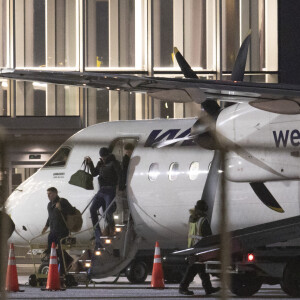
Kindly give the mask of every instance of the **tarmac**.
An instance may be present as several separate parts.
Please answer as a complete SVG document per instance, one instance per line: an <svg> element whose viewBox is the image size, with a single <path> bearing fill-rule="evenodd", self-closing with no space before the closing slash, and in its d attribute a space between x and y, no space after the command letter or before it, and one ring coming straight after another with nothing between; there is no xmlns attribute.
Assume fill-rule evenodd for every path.
<svg viewBox="0 0 300 300"><path fill-rule="evenodd" d="M24 264L25 265L18 265L18 276L20 288L23 292L12 292L2 295L1 300L6 298L7 299L148 299L186 299L190 298L215 299L220 299L220 292L214 295L206 296L204 291L201 285L201 281L197 275L194 282L190 285L190 289L196 294L193 296L183 296L178 293L178 284L166 284L165 289L151 289L151 276L148 276L146 282L142 284L130 284L126 277L120 277L116 283L113 283L116 277L111 277L100 280L96 280L95 284L84 285L80 285L76 287L68 288L64 291L41 291L41 289L37 287L30 287L28 284L28 275L35 272L33 266ZM250 298L241 298L234 295L228 290L228 299L283 299L290 298L281 290L280 285L263 285L260 291ZM212 277L212 282L213 286L220 286L219 279Z"/></svg>
<svg viewBox="0 0 300 300"><path fill-rule="evenodd" d="M80 286L73 288L69 288L64 291L43 291L39 288L34 288L24 284L29 278L21 275L19 278L20 287L24 292L7 293L6 295L7 299L148 299L146 300L153 299L186 299L190 298L213 299L220 299L220 293L216 294L217 295L206 296L203 289L201 287L200 279L198 278L191 284L190 289L196 294L193 296L183 296L178 293L178 284L166 284L166 289L154 289L150 288L151 284L151 277L149 276L144 284L135 285L128 282L126 278L120 278L118 282L114 284L110 283L115 279L114 277L106 278L104 283L91 284L88 288L85 286ZM279 285L273 286L263 285L260 291L250 298L240 298L228 292L229 299L283 299L290 298L281 290ZM218 287L219 283L218 280L213 280L213 285Z"/></svg>

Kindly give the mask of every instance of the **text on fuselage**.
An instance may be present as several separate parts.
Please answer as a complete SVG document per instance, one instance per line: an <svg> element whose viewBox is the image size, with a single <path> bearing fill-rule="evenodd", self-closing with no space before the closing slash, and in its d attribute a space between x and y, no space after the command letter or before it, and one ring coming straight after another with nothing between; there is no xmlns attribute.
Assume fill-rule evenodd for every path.
<svg viewBox="0 0 300 300"><path fill-rule="evenodd" d="M281 146L286 147L288 143L289 140L292 146L299 146L300 144L300 131L296 129L293 130L288 130L282 131L284 130L277 131L273 131L273 135L275 143L275 144L277 148Z"/></svg>

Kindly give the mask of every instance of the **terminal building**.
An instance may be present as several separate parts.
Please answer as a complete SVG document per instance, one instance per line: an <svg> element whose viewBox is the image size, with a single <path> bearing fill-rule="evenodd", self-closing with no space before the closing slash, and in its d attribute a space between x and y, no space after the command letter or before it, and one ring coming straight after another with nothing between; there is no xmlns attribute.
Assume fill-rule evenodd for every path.
<svg viewBox="0 0 300 300"><path fill-rule="evenodd" d="M245 80L257 82L288 82L298 70L297 63L292 64L287 49L294 46L287 43L298 42L290 28L298 17L288 17L287 13L296 14L300 4L296 1L268 0L69 0L0 0L0 67L5 68L48 71L104 72L169 77L182 76L179 67L172 57L173 47L177 47L189 62L200 78L230 80L230 74L240 45L251 29L251 42L247 63ZM177 118L198 116L201 107L193 103L174 103L155 100L145 94L42 83L1 79L0 86L0 121L2 137L2 168L0 179L2 186L3 200L23 181L31 175L46 162L63 141L82 128L101 122L124 120L134 120L158 118Z"/></svg>

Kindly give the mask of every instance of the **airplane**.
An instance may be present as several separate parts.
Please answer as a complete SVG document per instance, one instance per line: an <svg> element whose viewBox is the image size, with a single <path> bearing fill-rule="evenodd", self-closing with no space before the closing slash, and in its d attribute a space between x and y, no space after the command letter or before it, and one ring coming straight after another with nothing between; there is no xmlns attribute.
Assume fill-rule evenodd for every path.
<svg viewBox="0 0 300 300"><path fill-rule="evenodd" d="M10 240L19 245L38 247L46 244L46 236L40 234L47 218L47 202L46 191L49 186L56 186L60 196L69 199L72 204L83 213L83 230L75 235L77 244L84 246L88 244L93 234L88 205L98 187L95 179L95 190L90 191L68 184L69 179L79 168L84 157L88 155L97 162L99 148L108 146L118 159L122 158L123 145L128 141L135 145L128 170L126 198L116 199L118 208L115 216L124 230L116 236L112 246L99 257L93 268L92 276L99 278L118 273L133 260L138 250L153 249L154 241L159 240L161 247L167 249L185 249L187 240L187 224L190 210L199 199L205 199L209 206L208 215L214 235L219 233L219 216L221 201L219 178L221 171L225 173L229 216L229 231L284 219L299 215L299 153L300 139L299 124L300 120L299 111L300 87L290 85L242 82L249 37L241 47L231 81L198 80L181 55L175 51L186 79L174 79L100 73L52 72L17 70L2 70L1 76L14 79L40 81L59 84L72 84L80 86L137 92L146 92L154 98L179 102L195 102L201 104L205 112L198 118L192 118L167 120L121 121L97 124L81 130L66 141L40 170L25 181L14 191L6 202L5 209L16 225ZM225 170L220 169L220 150L226 149ZM221 109L216 100L230 104ZM64 163L61 155L66 153L68 157Z"/></svg>

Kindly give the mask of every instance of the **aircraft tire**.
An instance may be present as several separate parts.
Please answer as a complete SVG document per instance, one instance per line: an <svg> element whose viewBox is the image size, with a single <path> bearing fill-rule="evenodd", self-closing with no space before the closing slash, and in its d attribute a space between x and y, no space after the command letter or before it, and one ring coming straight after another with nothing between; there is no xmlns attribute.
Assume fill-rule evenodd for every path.
<svg viewBox="0 0 300 300"><path fill-rule="evenodd" d="M146 263L142 261L133 261L126 269L126 273L125 271L126 276L129 281L130 282L136 284L145 282L146 279L148 275L148 269Z"/></svg>
<svg viewBox="0 0 300 300"><path fill-rule="evenodd" d="M238 296L243 297L248 297L253 295L257 292L258 292L262 285L262 280L253 273L247 273L245 274L233 274L231 278L231 285L230 289L232 293Z"/></svg>
<svg viewBox="0 0 300 300"><path fill-rule="evenodd" d="M164 279L166 283L177 283L177 284L181 282L182 279L184 274L178 271L166 270L164 270Z"/></svg>
<svg viewBox="0 0 300 300"><path fill-rule="evenodd" d="M283 274L283 278L281 283L281 287L284 292L290 296L295 297L300 297L300 261L298 260L293 260L289 262L288 262L284 270Z"/></svg>
<svg viewBox="0 0 300 300"><path fill-rule="evenodd" d="M77 283L74 276L70 274L66 274L68 275L65 275L65 284L67 287L71 287L78 286L78 281Z"/></svg>
<svg viewBox="0 0 300 300"><path fill-rule="evenodd" d="M49 262L42 262L40 266L39 265L38 273L43 274L48 274L49 268Z"/></svg>
<svg viewBox="0 0 300 300"><path fill-rule="evenodd" d="M28 282L30 286L35 287L36 287L38 282L37 279L37 278L35 274L31 274L29 277L29 281Z"/></svg>

